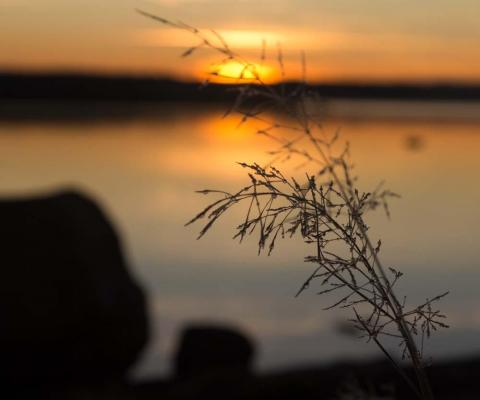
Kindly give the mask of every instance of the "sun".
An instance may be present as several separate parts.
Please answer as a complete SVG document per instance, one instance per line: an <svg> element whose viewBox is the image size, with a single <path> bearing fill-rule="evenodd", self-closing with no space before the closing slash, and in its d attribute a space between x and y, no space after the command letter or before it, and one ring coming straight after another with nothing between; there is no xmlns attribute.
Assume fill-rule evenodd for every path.
<svg viewBox="0 0 480 400"><path fill-rule="evenodd" d="M274 69L266 65L262 65L253 63L246 64L234 60L223 63L212 65L208 71L212 78L211 81L217 83L231 84L246 83L258 83L262 82L267 83L272 83L276 81Z"/></svg>

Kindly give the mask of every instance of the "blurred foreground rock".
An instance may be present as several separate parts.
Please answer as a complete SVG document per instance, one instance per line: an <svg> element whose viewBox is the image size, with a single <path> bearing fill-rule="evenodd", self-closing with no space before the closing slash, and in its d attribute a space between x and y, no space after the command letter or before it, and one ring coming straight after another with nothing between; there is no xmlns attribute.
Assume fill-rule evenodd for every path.
<svg viewBox="0 0 480 400"><path fill-rule="evenodd" d="M175 360L175 374L177 379L186 380L194 378L206 374L225 373L230 373L238 375L245 375L250 373L252 365L254 353L254 343L243 334L231 328L204 325L187 327L182 333Z"/></svg>
<svg viewBox="0 0 480 400"><path fill-rule="evenodd" d="M40 198L0 200L0 232L2 276L0 283L0 380L1 386L24 390L44 388L44 392L53 393L53 387L83 387L104 385L108 382L120 382L147 341L147 321L144 295L128 273L116 232L99 207L86 196L73 192L63 192Z"/></svg>

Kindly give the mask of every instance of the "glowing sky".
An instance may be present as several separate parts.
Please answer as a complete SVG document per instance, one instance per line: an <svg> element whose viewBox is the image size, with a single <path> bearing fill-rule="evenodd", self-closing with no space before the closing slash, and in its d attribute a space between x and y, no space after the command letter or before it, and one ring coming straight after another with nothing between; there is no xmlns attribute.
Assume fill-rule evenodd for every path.
<svg viewBox="0 0 480 400"><path fill-rule="evenodd" d="M239 49L247 57L258 60L262 38L267 42L267 59L273 60L277 42L281 42L284 50L288 76L295 78L299 73L299 54L302 49L307 53L308 77L313 80L375 80L480 81L480 2L475 0L195 0L36 0L0 0L0 69L57 70L100 72L165 74L186 79L200 78L216 58L204 49L195 54L187 61L178 59L184 48L197 44L195 38L162 26L137 14L133 9L140 8L173 20L179 19L200 28L212 28L224 35L232 47Z"/></svg>

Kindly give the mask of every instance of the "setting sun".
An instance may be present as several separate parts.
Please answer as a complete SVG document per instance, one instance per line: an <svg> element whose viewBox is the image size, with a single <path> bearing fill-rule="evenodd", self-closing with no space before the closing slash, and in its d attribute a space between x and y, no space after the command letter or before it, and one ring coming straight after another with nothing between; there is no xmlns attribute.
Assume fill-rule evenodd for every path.
<svg viewBox="0 0 480 400"><path fill-rule="evenodd" d="M278 80L276 77L275 70L268 66L253 63L249 64L244 64L237 61L229 61L229 62L218 64L211 66L209 72L212 77L212 81L216 83L234 84L243 83L259 83L259 81L267 83L272 83Z"/></svg>

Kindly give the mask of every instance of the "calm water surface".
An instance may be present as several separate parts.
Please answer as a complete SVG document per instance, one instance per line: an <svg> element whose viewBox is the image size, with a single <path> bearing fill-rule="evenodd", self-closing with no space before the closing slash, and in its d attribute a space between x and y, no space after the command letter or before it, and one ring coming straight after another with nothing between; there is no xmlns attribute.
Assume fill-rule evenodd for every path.
<svg viewBox="0 0 480 400"><path fill-rule="evenodd" d="M322 312L327 303L312 290L299 298L293 296L312 267L301 262L307 249L298 241L284 242L271 257L256 255L255 240L239 245L231 240L233 228L242 215L240 210L231 214L200 242L195 240L198 227L183 227L186 221L208 203L209 198L192 192L205 188L235 189L246 183L244 172L234 161L267 162L271 142L255 134L255 126L246 124L237 129L238 117L232 116L222 119L223 107L199 107L170 105L148 106L149 112L137 117L96 119L77 119L60 121L0 122L0 190L3 195L24 194L67 186L83 189L100 201L121 233L126 253L136 277L149 294L154 335L135 372L139 376L167 373L177 334L187 322L204 321L233 324L254 336L259 344L258 369L269 369L379 355L374 347L338 333L338 328L344 316L336 311ZM369 219L374 239L383 238L383 262L407 273L400 288L414 302L447 290L452 294L440 304L453 328L438 334L429 344L429 353L437 358L480 354L480 268L478 227L480 223L480 104L415 104L344 102L326 105L325 129L332 132L340 126L343 140L351 141L352 155L362 188L371 191L381 179L403 197L391 203L392 217L390 221L380 212Z"/></svg>

